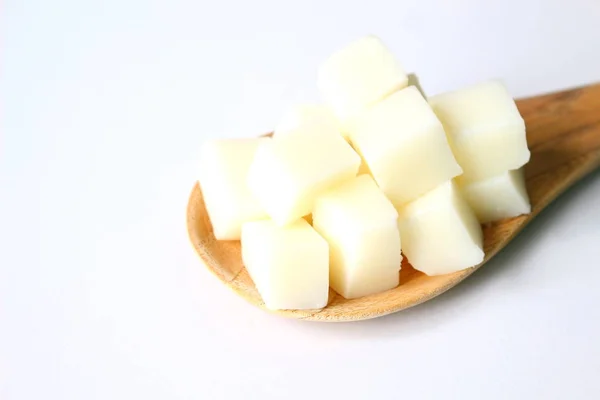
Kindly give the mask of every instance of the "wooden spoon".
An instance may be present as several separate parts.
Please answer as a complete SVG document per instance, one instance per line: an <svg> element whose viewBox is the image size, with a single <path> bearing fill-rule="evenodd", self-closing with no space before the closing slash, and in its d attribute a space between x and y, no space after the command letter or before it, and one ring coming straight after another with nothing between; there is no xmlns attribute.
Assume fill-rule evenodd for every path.
<svg viewBox="0 0 600 400"><path fill-rule="evenodd" d="M397 288L378 294L348 301L330 289L328 305L320 310L290 310L270 311L277 314L300 319L326 321L353 321L378 317L408 308L431 299L456 285L478 269L503 248L542 210L568 188L600 165L600 84L566 91L518 100L517 105L526 122L528 144L531 151L531 159L526 168L527 185L532 205L531 214L496 222L484 228L484 241L485 259L480 265L448 275L430 277L413 269L407 262L403 262L400 277L400 284ZM187 227L192 244L204 263L222 282L251 303L264 309L264 304L252 281L242 263L239 241L217 241L214 237L199 185L197 183L192 190L187 210Z"/></svg>

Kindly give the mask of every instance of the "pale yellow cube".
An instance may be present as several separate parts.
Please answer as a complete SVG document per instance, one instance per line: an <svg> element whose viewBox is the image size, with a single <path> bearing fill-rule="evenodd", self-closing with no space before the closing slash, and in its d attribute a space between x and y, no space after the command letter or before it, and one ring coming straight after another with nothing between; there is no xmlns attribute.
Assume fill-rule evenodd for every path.
<svg viewBox="0 0 600 400"><path fill-rule="evenodd" d="M324 135L311 131L299 131L275 138L259 147L252 163L248 177L248 186L269 216L279 225L285 225L311 213L315 199L327 190L356 176L361 159L341 135Z"/></svg>
<svg viewBox="0 0 600 400"><path fill-rule="evenodd" d="M393 94L373 106L353 121L350 127L350 139L355 149L359 152L377 183L394 205L399 206L413 200L458 175L462 172L451 151L442 125L416 87L408 87Z"/></svg>
<svg viewBox="0 0 600 400"><path fill-rule="evenodd" d="M524 172L522 168L517 170L508 171L497 176L480 181L473 182L460 186L464 197L474 211L479 221L483 223L499 220L505 218L509 218L528 213L531 211L531 207L525 183Z"/></svg>
<svg viewBox="0 0 600 400"><path fill-rule="evenodd" d="M331 108L324 105L316 104L305 104L292 107L285 112L274 130L274 135L279 136L299 131L308 131L317 132L323 134L341 134L340 125Z"/></svg>
<svg viewBox="0 0 600 400"><path fill-rule="evenodd" d="M453 151L464 172L463 178L468 181L480 180L498 175L508 170L518 169L529 161L530 153L527 145L525 124L514 101L502 83L497 81L489 81L451 92L438 95L430 98L429 102L438 117L444 125Z"/></svg>
<svg viewBox="0 0 600 400"><path fill-rule="evenodd" d="M428 275L440 275L454 272L474 266L482 262L484 257L483 246L483 237L481 227L475 215L466 202L461 196L457 187L451 182L447 182L399 210L399 226L403 253L414 268Z"/></svg>
<svg viewBox="0 0 600 400"><path fill-rule="evenodd" d="M266 138L253 138L251 139L230 139L212 140L204 144L201 152L199 181L208 215L213 227L215 238L221 240L240 240L242 224L249 221L267 218L267 215L249 190L246 183L248 171L256 150L259 144L271 140Z"/></svg>
<svg viewBox="0 0 600 400"><path fill-rule="evenodd" d="M393 55L380 39L374 36L366 36L349 44L329 57L320 67L318 73L318 87L323 97L332 107L337 116L343 124L350 118L359 113L372 104L392 93L408 85L408 77Z"/></svg>
<svg viewBox="0 0 600 400"><path fill-rule="evenodd" d="M399 283L399 273L401 261L401 245L397 222L397 211L369 175L362 175L329 191L317 199L313 212L313 227L328 241L330 248L330 286L345 298L351 299L381 292L396 287Z"/></svg>
<svg viewBox="0 0 600 400"><path fill-rule="evenodd" d="M275 310L280 309L317 309L327 306L329 287L329 251L327 242L302 218L285 227L280 227L270 220L250 222L243 225L241 242L243 262L267 308Z"/></svg>

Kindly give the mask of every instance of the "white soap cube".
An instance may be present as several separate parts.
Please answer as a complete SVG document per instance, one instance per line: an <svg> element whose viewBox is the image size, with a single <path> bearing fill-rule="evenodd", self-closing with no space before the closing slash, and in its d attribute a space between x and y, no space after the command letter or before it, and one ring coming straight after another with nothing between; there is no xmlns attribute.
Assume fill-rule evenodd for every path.
<svg viewBox="0 0 600 400"><path fill-rule="evenodd" d="M349 131L353 146L361 155L379 186L393 203L397 206L407 203L461 173L461 169L454 157L450 148L442 125L418 90L412 86L397 92L371 107L352 122Z"/></svg>
<svg viewBox="0 0 600 400"><path fill-rule="evenodd" d="M360 158L348 143L339 135L322 135L317 132L307 131L297 131L274 139L261 145L256 152L248 177L248 186L270 217L280 225L284 225L311 213L316 197L332 187L356 176L360 162Z"/></svg>
<svg viewBox="0 0 600 400"><path fill-rule="evenodd" d="M286 111L274 130L274 135L279 136L298 131L315 131L324 134L341 134L340 125L333 112L330 108L324 105L312 104L304 104L295 106Z"/></svg>
<svg viewBox="0 0 600 400"><path fill-rule="evenodd" d="M431 97L429 102L438 117L444 125L449 141L457 160L463 169L465 180L473 181L495 176L508 170L517 169L529 161L530 155L527 145L524 121L519 112L514 101L503 84L497 81L489 81L459 90Z"/></svg>
<svg viewBox="0 0 600 400"><path fill-rule="evenodd" d="M268 309L315 309L327 306L329 286L329 251L327 242L302 218L285 227L280 227L270 220L250 222L243 225L241 242L243 263Z"/></svg>
<svg viewBox="0 0 600 400"><path fill-rule="evenodd" d="M523 168L516 170L508 171L497 176L480 181L476 181L460 186L462 192L464 197L474 211L479 221L483 223L494 221L505 218L509 218L528 213L532 210L526 188Z"/></svg>
<svg viewBox="0 0 600 400"><path fill-rule="evenodd" d="M208 215L213 227L215 238L221 240L240 240L242 224L249 221L267 218L266 214L258 202L250 192L246 184L248 171L256 150L259 144L271 140L267 138L255 138L251 139L232 139L212 140L204 144L201 152L199 181Z"/></svg>
<svg viewBox="0 0 600 400"><path fill-rule="evenodd" d="M320 67L318 73L318 87L323 97L332 107L337 116L343 123L370 105L399 89L406 87L408 83L408 77L393 55L376 36L367 36L353 42L330 56Z"/></svg>
<svg viewBox="0 0 600 400"><path fill-rule="evenodd" d="M313 212L313 227L328 241L330 248L330 286L345 298L351 299L381 292L397 286L399 282L399 274L401 259L400 237L397 222L397 211L369 175L362 175L329 191L317 199Z"/></svg>
<svg viewBox="0 0 600 400"><path fill-rule="evenodd" d="M483 247L483 237L481 227L474 214L460 194L457 187L451 182L447 182L399 210L399 227L402 241L403 253L414 268L428 275L438 275L450 273L477 265L482 262L484 257Z"/></svg>

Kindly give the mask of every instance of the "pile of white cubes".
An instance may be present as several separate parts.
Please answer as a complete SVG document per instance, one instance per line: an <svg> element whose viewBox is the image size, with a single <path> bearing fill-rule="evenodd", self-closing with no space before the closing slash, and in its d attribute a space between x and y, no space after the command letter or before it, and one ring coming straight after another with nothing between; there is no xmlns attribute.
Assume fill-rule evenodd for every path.
<svg viewBox="0 0 600 400"><path fill-rule="evenodd" d="M414 268L428 275L447 274L480 264L484 257L481 224L531 212L522 167L529 159L524 122L511 96L499 81L489 81L426 99L416 87L409 85L408 77L394 56L378 38L368 35L334 53L319 67L318 84L324 104L299 105L289 110L278 123L272 138L212 140L203 147L199 181L216 240L241 240L243 261L267 307L273 309L317 309L327 305L329 287L347 299L370 295L398 287L402 253Z"/></svg>

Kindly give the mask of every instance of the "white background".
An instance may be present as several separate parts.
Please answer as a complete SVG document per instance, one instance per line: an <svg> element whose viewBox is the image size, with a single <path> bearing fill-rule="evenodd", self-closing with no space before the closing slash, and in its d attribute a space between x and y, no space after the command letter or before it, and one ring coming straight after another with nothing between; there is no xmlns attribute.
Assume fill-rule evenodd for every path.
<svg viewBox="0 0 600 400"><path fill-rule="evenodd" d="M600 399L600 174L595 173L551 206L508 249L461 285L427 304L391 316L361 323L321 324L288 320L266 314L233 295L203 268L188 242L184 223L186 201L196 176L198 151L206 138L256 135L270 130L283 109L294 102L316 100L315 67L334 49L369 32L381 36L408 70L417 72L427 93L433 94L488 78L503 78L514 96L530 95L600 80L600 4L597 0L481 1L288 1L4 0L1 13L2 101L0 216L0 398L5 399L373 399Z"/></svg>

